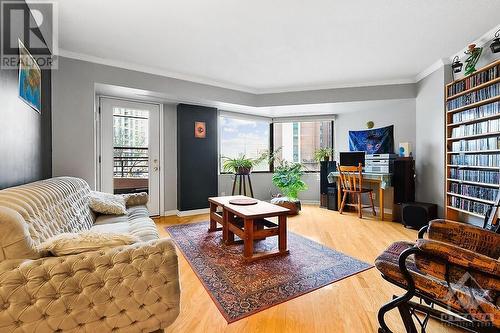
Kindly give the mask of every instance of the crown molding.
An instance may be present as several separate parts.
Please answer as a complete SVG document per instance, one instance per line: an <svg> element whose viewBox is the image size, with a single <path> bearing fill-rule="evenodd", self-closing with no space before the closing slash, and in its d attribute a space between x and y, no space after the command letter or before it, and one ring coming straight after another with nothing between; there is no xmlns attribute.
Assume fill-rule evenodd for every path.
<svg viewBox="0 0 500 333"><path fill-rule="evenodd" d="M121 61L98 57L82 53L79 53L59 48L57 55L62 57L85 61L93 63L115 67L135 71L161 76L185 81L227 89L254 94L257 94L256 90L248 87L222 82L179 73L166 70L132 63Z"/></svg>
<svg viewBox="0 0 500 333"><path fill-rule="evenodd" d="M404 79L399 79L379 81L372 81L343 84L329 84L309 86L300 86L285 88L256 89L256 94L271 94L301 92L307 91L326 90L332 89L353 88L363 87L378 86L390 85L409 84L415 83L415 78L402 78Z"/></svg>
<svg viewBox="0 0 500 333"><path fill-rule="evenodd" d="M415 79L414 80L415 83L418 82L442 67L449 62L447 60L446 58L442 58L437 61L416 75Z"/></svg>

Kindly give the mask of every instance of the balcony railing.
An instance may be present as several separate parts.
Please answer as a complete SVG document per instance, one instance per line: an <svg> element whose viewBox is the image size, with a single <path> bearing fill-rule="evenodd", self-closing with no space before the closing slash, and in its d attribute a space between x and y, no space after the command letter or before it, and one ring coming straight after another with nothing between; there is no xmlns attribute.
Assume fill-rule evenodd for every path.
<svg viewBox="0 0 500 333"><path fill-rule="evenodd" d="M149 168L148 148L140 147L114 147L114 178L148 178Z"/></svg>
<svg viewBox="0 0 500 333"><path fill-rule="evenodd" d="M149 180L149 167L148 148L138 147L114 147L114 192L117 194L139 192L148 192Z"/></svg>

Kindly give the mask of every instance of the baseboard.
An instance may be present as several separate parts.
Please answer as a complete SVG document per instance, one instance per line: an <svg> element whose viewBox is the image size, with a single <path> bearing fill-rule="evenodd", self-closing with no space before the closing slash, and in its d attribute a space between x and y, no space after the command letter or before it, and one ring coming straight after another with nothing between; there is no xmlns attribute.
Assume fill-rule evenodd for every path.
<svg viewBox="0 0 500 333"><path fill-rule="evenodd" d="M165 211L163 215L161 216L173 216L178 214L178 210L168 210L170 211Z"/></svg>
<svg viewBox="0 0 500 333"><path fill-rule="evenodd" d="M199 209L184 211L177 211L177 216L182 217L195 215L208 214L210 211L209 207L204 209Z"/></svg>
<svg viewBox="0 0 500 333"><path fill-rule="evenodd" d="M313 205L319 205L320 203L320 201L318 200L304 200L300 199L300 201L302 204Z"/></svg>

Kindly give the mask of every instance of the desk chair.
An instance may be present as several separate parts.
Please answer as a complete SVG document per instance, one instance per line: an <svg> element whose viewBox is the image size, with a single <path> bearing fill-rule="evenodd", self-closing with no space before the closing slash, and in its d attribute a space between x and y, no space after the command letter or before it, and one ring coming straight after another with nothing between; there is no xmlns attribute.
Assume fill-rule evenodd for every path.
<svg viewBox="0 0 500 333"><path fill-rule="evenodd" d="M373 196L373 189L366 189L362 187L363 180L362 173L362 166L361 162L356 168L356 166L339 166L341 189L343 193L341 205L339 209L341 215L346 204L347 195L350 193L353 194L357 201L358 213L359 217L362 218L362 208L367 208L371 207L374 216L376 216L374 205ZM371 205L366 206L362 206L361 197L362 193L368 193L370 199Z"/></svg>

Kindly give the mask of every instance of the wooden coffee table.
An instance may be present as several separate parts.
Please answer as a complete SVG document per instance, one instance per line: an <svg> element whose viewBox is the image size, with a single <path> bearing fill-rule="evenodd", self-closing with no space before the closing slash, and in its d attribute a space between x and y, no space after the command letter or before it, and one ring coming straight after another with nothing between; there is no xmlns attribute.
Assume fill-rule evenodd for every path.
<svg viewBox="0 0 500 333"><path fill-rule="evenodd" d="M234 244L234 234L241 238L244 244L244 257L246 261L253 261L259 259L288 254L287 243L287 228L286 223L289 210L286 208L271 204L267 202L261 201L254 205L242 206L230 204L229 201L235 198L242 198L245 196L232 196L228 197L217 197L208 199L211 205L211 227L209 230L218 223L222 224L223 236L223 241L228 245ZM263 239L273 236L278 236L278 249L273 251L262 252L254 254L254 248L253 244L255 240ZM272 222L266 219L272 217L278 217L278 224ZM222 207L222 215L216 212L217 207ZM212 209L214 214L212 219Z"/></svg>

